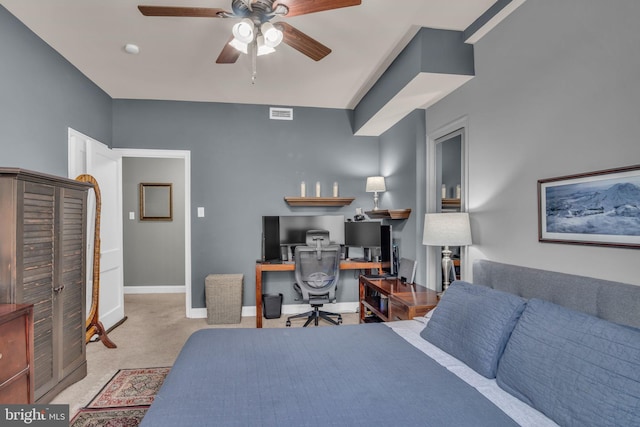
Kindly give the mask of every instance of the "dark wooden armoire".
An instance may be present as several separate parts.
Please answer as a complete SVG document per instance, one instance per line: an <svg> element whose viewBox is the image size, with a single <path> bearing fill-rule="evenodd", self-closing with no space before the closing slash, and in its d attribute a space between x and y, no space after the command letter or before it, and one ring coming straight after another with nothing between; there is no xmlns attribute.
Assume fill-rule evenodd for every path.
<svg viewBox="0 0 640 427"><path fill-rule="evenodd" d="M92 185L73 180L15 168L0 168L0 303L25 303L34 305L34 397L37 403L47 403L64 388L86 376L85 322L86 318L86 270L87 194Z"/></svg>

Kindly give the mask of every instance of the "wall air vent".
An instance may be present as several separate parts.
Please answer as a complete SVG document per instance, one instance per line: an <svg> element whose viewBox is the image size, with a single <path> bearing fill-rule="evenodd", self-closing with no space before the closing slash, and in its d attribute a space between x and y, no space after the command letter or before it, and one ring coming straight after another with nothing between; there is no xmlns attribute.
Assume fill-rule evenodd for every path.
<svg viewBox="0 0 640 427"><path fill-rule="evenodd" d="M270 107L269 112L269 118L272 120L293 120L293 110L294 109L290 108Z"/></svg>

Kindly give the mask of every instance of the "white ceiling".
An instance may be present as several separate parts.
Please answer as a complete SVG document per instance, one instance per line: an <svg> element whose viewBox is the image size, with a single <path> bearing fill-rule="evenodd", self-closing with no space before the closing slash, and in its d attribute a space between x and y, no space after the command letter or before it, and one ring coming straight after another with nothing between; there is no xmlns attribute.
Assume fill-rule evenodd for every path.
<svg viewBox="0 0 640 427"><path fill-rule="evenodd" d="M496 0L363 0L362 5L288 18L277 18L272 21L284 20L332 49L332 53L318 63L286 45L280 45L275 53L257 58L257 82L251 84L251 58L243 54L235 64L216 64L215 60L230 35L235 19L160 17L145 17L137 10L137 5L188 6L230 9L231 0L0 0L1 4L109 95L113 98L195 101L337 108L353 108L420 27L459 30L464 30L493 4ZM125 43L134 43L140 47L139 55L130 55L124 52Z"/></svg>

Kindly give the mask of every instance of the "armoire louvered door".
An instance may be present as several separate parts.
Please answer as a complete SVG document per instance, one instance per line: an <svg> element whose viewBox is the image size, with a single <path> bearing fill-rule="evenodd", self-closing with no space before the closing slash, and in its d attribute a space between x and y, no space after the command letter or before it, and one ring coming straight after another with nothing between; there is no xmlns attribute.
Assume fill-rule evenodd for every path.
<svg viewBox="0 0 640 427"><path fill-rule="evenodd" d="M16 298L14 302L34 304L34 381L36 401L47 390L53 386L54 374L53 293L55 237L55 186L24 181L17 183L19 192L18 197L22 196L22 225L22 243L16 266L16 274L23 276L16 281L22 285L15 288Z"/></svg>

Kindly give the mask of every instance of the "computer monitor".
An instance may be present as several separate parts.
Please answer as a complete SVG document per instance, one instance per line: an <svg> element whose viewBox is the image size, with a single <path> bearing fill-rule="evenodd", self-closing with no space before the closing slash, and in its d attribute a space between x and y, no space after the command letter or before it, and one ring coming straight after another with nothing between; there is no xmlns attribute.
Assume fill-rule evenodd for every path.
<svg viewBox="0 0 640 427"><path fill-rule="evenodd" d="M279 233L281 245L297 245L306 243L306 231L316 229L328 230L331 243L345 245L345 227L344 229L345 220L344 215L308 215L306 216L279 216Z"/></svg>
<svg viewBox="0 0 640 427"><path fill-rule="evenodd" d="M381 225L381 231L380 235L381 239L381 261L383 266L383 270L390 275L395 275L396 269L396 262L393 247L392 225Z"/></svg>
<svg viewBox="0 0 640 427"><path fill-rule="evenodd" d="M381 246L381 226L380 222L364 221L359 222L347 222L344 224L345 230L345 246L353 247L372 248Z"/></svg>

